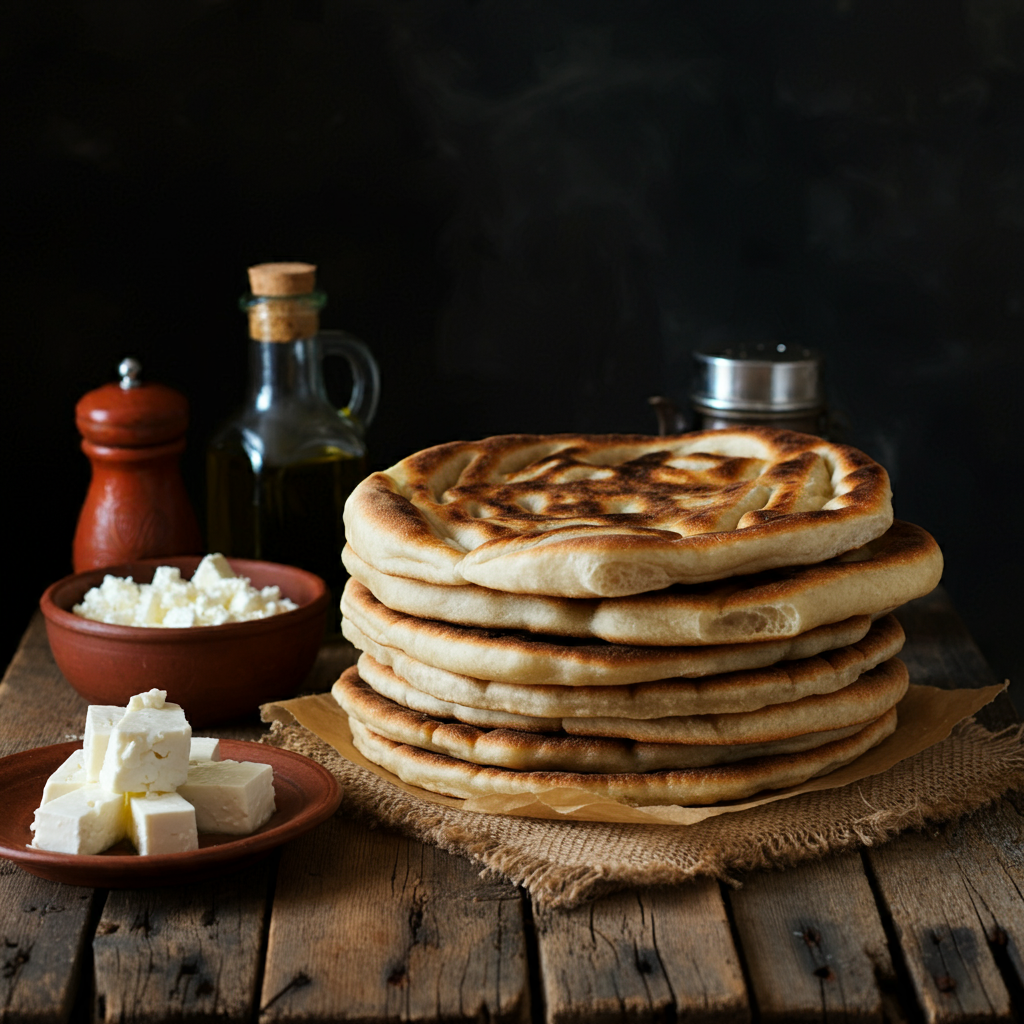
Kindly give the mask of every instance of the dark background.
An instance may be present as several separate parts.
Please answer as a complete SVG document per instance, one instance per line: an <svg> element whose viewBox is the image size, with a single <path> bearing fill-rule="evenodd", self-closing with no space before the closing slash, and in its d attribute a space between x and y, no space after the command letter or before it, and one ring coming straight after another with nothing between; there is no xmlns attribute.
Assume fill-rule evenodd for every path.
<svg viewBox="0 0 1024 1024"><path fill-rule="evenodd" d="M836 2L536 0L296 0L5 2L0 19L2 142L4 511L15 595L4 623L4 653L9 655L45 585L70 570L70 540L89 474L72 418L77 398L110 379L121 356L138 355L148 377L184 390L193 407L185 476L198 511L203 509L202 450L212 430L242 397L247 332L236 304L250 262L311 260L330 299L322 324L352 330L371 345L382 366L384 397L368 438L374 469L431 443L508 431L654 431L648 396L661 393L685 403L693 348L726 337L760 337L815 346L825 355L829 397L846 439L885 463L893 480L897 515L928 527L945 548L947 586L999 675L1021 676L1021 332L1024 323L1024 10L1016 0L840 0Z"/></svg>

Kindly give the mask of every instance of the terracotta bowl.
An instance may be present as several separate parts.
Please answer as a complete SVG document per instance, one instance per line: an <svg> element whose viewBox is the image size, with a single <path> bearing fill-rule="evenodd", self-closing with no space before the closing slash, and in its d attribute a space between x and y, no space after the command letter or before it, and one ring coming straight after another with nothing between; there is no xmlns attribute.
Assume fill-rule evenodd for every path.
<svg viewBox="0 0 1024 1024"><path fill-rule="evenodd" d="M51 648L58 667L75 690L91 704L124 705L132 695L154 688L167 690L168 700L181 704L192 726L202 726L250 714L264 702L293 695L311 668L324 635L330 591L320 576L284 564L229 558L236 575L249 577L254 587L277 585L299 608L263 620L192 628L154 628L114 625L88 620L70 612L90 588L101 583L104 575L131 576L138 583L150 582L157 565L177 566L188 580L201 560L197 555L144 560L71 575L51 585L39 599Z"/></svg>

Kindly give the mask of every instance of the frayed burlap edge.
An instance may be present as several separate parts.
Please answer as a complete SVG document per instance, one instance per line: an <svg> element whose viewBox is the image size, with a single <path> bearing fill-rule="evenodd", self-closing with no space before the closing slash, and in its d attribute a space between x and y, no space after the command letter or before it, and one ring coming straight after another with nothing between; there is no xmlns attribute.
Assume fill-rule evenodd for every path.
<svg viewBox="0 0 1024 1024"><path fill-rule="evenodd" d="M600 895L626 887L677 884L705 875L732 882L740 871L786 867L833 852L882 843L905 829L954 820L987 804L1011 788L1024 788L1023 726L992 734L971 720L958 725L948 738L881 773L842 788L809 793L740 812L720 815L691 826L619 824L545 820L468 812L421 801L347 760L302 725L274 722L264 742L308 755L336 775L342 790L342 811L395 829L406 835L476 861L488 870L526 888L541 906L572 907Z"/></svg>

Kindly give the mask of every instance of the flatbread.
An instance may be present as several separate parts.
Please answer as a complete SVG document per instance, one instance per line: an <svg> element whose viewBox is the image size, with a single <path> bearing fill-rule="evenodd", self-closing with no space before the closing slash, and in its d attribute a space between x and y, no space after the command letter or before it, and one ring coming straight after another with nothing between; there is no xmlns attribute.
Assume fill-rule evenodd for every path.
<svg viewBox="0 0 1024 1024"><path fill-rule="evenodd" d="M736 644L691 647L612 644L601 640L584 640L515 631L481 629L410 616L385 607L357 580L348 580L341 600L342 632L358 649L367 650L367 640L403 651L420 662L455 673L483 679L535 685L588 686L619 685L678 677L693 678L772 665L780 661L809 657L829 649L856 643L865 636L872 625L868 616L855 616L843 622L822 626L793 638Z"/></svg>
<svg viewBox="0 0 1024 1024"><path fill-rule="evenodd" d="M567 597L616 597L659 590L676 583L694 584L784 566L816 564L861 546L882 535L892 523L891 491L886 470L860 451L807 435L758 426L663 437L631 435L506 435L475 442L455 442L427 449L363 480L350 495L345 508L345 534L358 555L381 572L451 586L473 583L495 590Z"/></svg>
<svg viewBox="0 0 1024 1024"><path fill-rule="evenodd" d="M671 680L620 687L538 687L495 684L488 686L477 680L445 687L443 679L426 680L437 688L420 689L365 652L358 659L359 676L373 689L403 706L429 715L453 719L486 729L514 729L526 732L556 732L561 730L582 735L607 735L659 741L682 741L693 722L703 722L703 742L717 742L711 730L716 719L735 720L760 714L765 708L811 707L818 697L847 691L850 686L891 659L901 642L878 642L872 638L855 648L833 653L834 666L822 657L750 674L750 678L729 678L707 681ZM744 738L722 733L735 741L760 741L780 736L754 735ZM499 707L477 708L456 696ZM866 720L877 715L851 716L850 722ZM566 714L535 715L534 711L560 711ZM815 726L808 724L797 732L811 731Z"/></svg>
<svg viewBox="0 0 1024 1024"><path fill-rule="evenodd" d="M857 615L876 615L929 593L940 580L944 561L935 540L918 526L898 521L880 539L819 565L780 568L745 577L618 598L589 599L510 594L475 585L445 586L383 573L368 564L347 544L342 555L345 568L385 606L405 614L486 628L522 630L566 636L599 638L615 643L639 645L704 645L789 637Z"/></svg>
<svg viewBox="0 0 1024 1024"><path fill-rule="evenodd" d="M797 752L850 736L863 729L863 723L761 743L728 743L708 744L657 742L636 742L625 739L586 736L533 734L511 729L481 729L459 722L448 722L405 708L372 690L352 667L334 685L332 692L341 707L353 718L386 739L479 764L533 771L569 771L587 773L622 773L710 766L752 758Z"/></svg>
<svg viewBox="0 0 1024 1024"><path fill-rule="evenodd" d="M744 713L678 717L648 720L618 719L563 719L564 731L551 735L515 729L482 729L459 721L453 722L410 709L374 691L352 668L340 678L331 692L347 713L384 737L475 762L519 769L603 771L650 770L684 765L665 762L624 769L619 762L602 763L597 752L589 760L590 768L579 768L565 759L571 749L578 753L592 740L596 749L610 749L598 740L628 741L653 747L764 745L862 725L879 717L904 697L910 679L900 659L891 659L840 691ZM545 756L561 756L561 763L544 763Z"/></svg>
<svg viewBox="0 0 1024 1024"><path fill-rule="evenodd" d="M506 795L534 794L555 790L581 791L636 806L667 805L697 806L744 798L764 790L789 787L830 772L849 763L893 733L896 727L896 708L851 736L801 752L759 758L728 765L644 773L598 773L522 771L479 765L383 738L350 716L353 743L363 756L410 784L437 793L462 798L499 794Z"/></svg>
<svg viewBox="0 0 1024 1024"><path fill-rule="evenodd" d="M406 684L436 699L488 711L527 715L533 718L600 717L656 718L670 715L728 713L755 710L770 704L790 702L812 694L832 692L850 684L862 674L901 651L905 637L895 616L885 616L859 642L806 658L783 661L763 668L724 673L693 679L679 677L622 685L538 685L479 679L424 664L395 648L379 644L348 623L346 634L364 654L359 658L367 679L375 678L379 671L391 670Z"/></svg>

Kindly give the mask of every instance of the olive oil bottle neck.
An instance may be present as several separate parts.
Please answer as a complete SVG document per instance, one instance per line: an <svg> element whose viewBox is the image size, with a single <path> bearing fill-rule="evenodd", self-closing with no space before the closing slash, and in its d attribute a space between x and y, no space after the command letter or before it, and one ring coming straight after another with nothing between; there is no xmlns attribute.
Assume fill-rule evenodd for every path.
<svg viewBox="0 0 1024 1024"><path fill-rule="evenodd" d="M287 342L250 341L248 403L260 412L267 412L276 404L295 401L314 403L323 399L318 345L315 336Z"/></svg>

